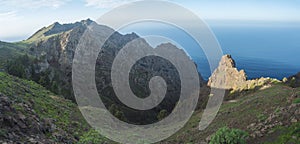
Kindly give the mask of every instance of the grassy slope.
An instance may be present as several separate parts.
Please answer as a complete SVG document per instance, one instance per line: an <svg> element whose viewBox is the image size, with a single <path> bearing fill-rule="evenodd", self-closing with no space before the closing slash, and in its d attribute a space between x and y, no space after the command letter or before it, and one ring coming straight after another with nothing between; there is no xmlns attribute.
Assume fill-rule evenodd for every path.
<svg viewBox="0 0 300 144"><path fill-rule="evenodd" d="M14 103L13 107L19 112L23 112L22 108L17 106L20 103L27 103L34 102L33 110L38 114L40 118L47 118L56 119L55 124L57 126L75 137L80 137L84 139L90 139L90 128L82 116L76 104L72 103L72 102L61 97L55 95L41 86L32 81L23 80L6 74L1 72L0 73L0 93L7 95ZM26 113L23 114L26 115Z"/></svg>
<svg viewBox="0 0 300 144"><path fill-rule="evenodd" d="M282 84L276 84L266 89L257 91L237 99L233 102L225 102L223 103L217 116L208 128L204 131L198 131L198 124L201 118L202 113L201 111L195 112L195 113L185 127L178 132L163 143L198 143L204 140L220 128L224 126L228 126L234 128L238 128L249 132L247 126L265 117L269 117L267 115L273 112L278 108L283 106L290 105L290 103L288 103L288 99L293 93L291 88ZM285 132L281 135L277 135L275 136L269 135L270 139L272 140L271 143L276 142L284 137L284 133L291 133L293 129L299 128L299 121L298 124L289 127L285 127L277 128ZM296 88L294 92L298 93L300 92L300 88Z"/></svg>

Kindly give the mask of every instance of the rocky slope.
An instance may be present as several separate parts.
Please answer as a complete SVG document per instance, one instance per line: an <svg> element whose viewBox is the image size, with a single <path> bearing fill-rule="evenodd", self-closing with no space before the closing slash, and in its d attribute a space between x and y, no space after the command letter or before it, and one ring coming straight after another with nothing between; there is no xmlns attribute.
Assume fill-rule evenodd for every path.
<svg viewBox="0 0 300 144"><path fill-rule="evenodd" d="M73 143L84 141L86 138L92 138L88 135L92 130L81 115L76 105L70 101L54 94L38 84L32 81L25 80L0 72L0 143Z"/></svg>

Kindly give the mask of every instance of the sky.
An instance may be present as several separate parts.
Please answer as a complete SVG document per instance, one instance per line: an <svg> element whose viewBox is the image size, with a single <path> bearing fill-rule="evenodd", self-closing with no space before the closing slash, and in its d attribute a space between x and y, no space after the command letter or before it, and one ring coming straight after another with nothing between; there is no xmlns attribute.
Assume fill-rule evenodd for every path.
<svg viewBox="0 0 300 144"><path fill-rule="evenodd" d="M90 18L93 20L97 20L101 15L119 5L136 1L134 0L0 0L0 41L7 41L11 42L23 40L27 38L42 27L47 26L55 22L64 23L71 23L85 19ZM300 22L300 0L225 0L211 0L207 1L199 0L168 0L178 4L189 9L202 18L210 25L229 25L246 23L247 24L267 24L274 25L279 24L298 25Z"/></svg>

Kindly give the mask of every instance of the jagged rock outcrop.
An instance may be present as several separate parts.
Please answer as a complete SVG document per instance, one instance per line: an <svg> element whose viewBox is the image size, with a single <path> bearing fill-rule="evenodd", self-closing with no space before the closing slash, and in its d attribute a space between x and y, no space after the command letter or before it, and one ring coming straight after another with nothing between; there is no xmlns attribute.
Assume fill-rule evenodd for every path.
<svg viewBox="0 0 300 144"><path fill-rule="evenodd" d="M250 80L247 80L247 77L245 71L243 70L238 71L236 67L235 62L232 58L231 55L224 55L221 59L217 68L209 79L207 85L211 88L218 89L222 89L226 90L225 96L225 100L230 100L235 98L236 96L241 95L245 92L253 90L263 89L267 88L271 86L271 84L278 83L280 83L280 81L276 79L270 78L265 78L263 77Z"/></svg>
<svg viewBox="0 0 300 144"><path fill-rule="evenodd" d="M214 71L212 75L209 79L208 82L208 86L209 86L213 88L226 89L235 89L242 85L246 83L247 77L245 71L243 70L238 71L236 67L235 62L232 58L231 55L224 55L220 60L218 68Z"/></svg>

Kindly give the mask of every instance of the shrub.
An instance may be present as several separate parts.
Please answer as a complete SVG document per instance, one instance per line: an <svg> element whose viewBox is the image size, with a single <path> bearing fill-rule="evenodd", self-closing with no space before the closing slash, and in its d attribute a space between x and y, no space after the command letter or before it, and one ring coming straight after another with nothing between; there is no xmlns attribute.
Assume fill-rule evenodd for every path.
<svg viewBox="0 0 300 144"><path fill-rule="evenodd" d="M267 119L267 116L261 113L262 114L257 115L258 120L261 122Z"/></svg>
<svg viewBox="0 0 300 144"><path fill-rule="evenodd" d="M300 102L300 98L296 98L293 102L295 104L299 104Z"/></svg>
<svg viewBox="0 0 300 144"><path fill-rule="evenodd" d="M210 140L209 144L245 144L246 142L246 138L248 137L248 133L244 131L237 129L231 129L225 126L225 127L220 128L213 136L212 134L211 141Z"/></svg>
<svg viewBox="0 0 300 144"><path fill-rule="evenodd" d="M97 144L106 143L107 141L104 137L99 134L96 130L92 129L86 133L82 136L80 137L79 144Z"/></svg>
<svg viewBox="0 0 300 144"><path fill-rule="evenodd" d="M109 107L109 112L113 115L120 120L125 121L127 120L123 111L121 111L119 107L117 105L113 104Z"/></svg>

